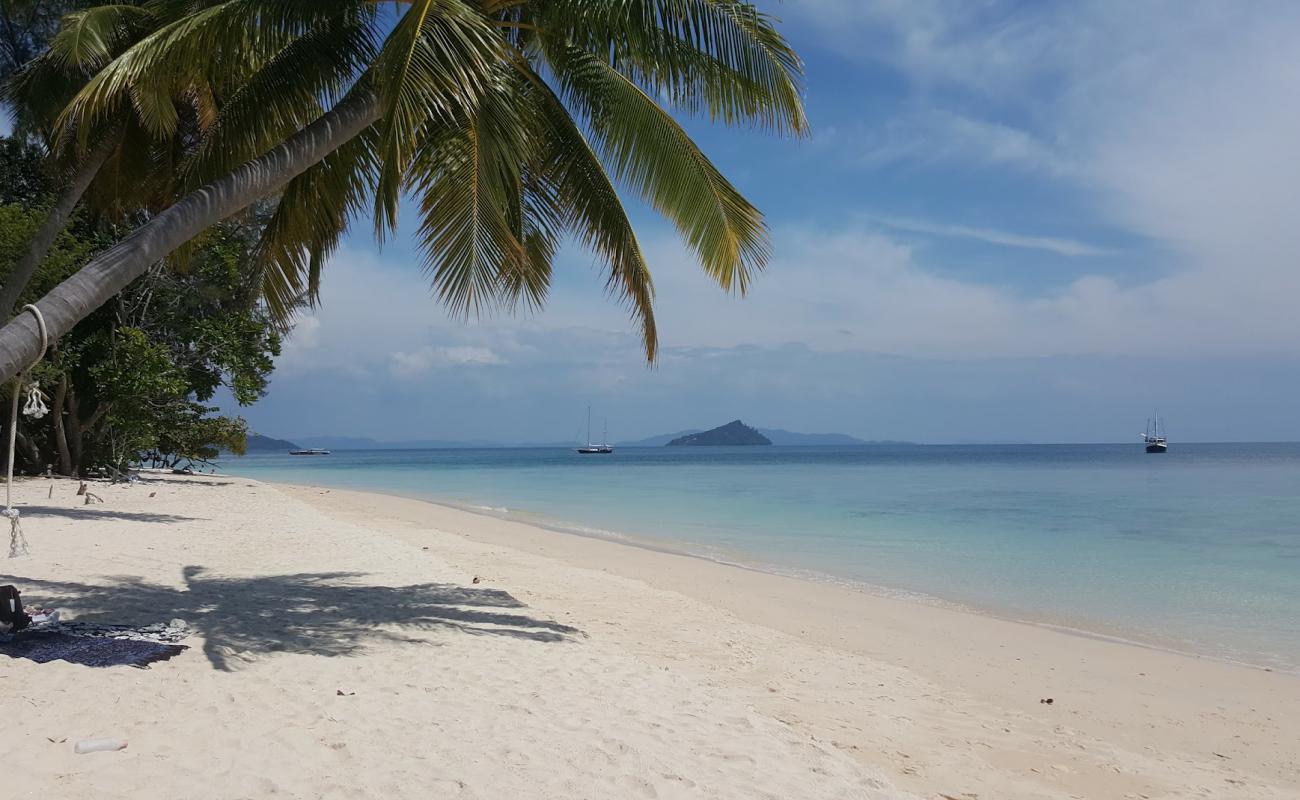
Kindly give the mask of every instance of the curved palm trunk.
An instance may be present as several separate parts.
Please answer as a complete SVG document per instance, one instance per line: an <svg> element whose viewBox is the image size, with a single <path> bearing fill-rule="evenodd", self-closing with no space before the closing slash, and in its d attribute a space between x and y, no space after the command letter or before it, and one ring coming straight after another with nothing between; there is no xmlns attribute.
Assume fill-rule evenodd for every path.
<svg viewBox="0 0 1300 800"><path fill-rule="evenodd" d="M51 342L71 329L75 324L118 293L153 264L216 223L270 195L379 119L382 108L376 96L370 93L347 100L269 152L241 166L228 175L189 194L94 259L36 303L44 317ZM35 318L24 313L0 329L0 383L8 380L31 364L40 354L40 337Z"/></svg>
<svg viewBox="0 0 1300 800"><path fill-rule="evenodd" d="M6 321L12 313L17 300L53 244L59 233L63 230L82 196L116 145L116 137L110 134L92 150L88 157L80 166L71 183L64 188L56 203L38 229L23 256L15 265L0 292L0 313Z"/></svg>

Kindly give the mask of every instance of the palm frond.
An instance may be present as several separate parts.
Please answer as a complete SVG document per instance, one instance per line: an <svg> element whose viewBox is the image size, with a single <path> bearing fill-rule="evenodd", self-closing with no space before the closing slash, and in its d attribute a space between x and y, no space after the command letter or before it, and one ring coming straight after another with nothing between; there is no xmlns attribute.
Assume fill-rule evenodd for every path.
<svg viewBox="0 0 1300 800"><path fill-rule="evenodd" d="M222 93L236 89L246 78L305 32L340 11L356 4L345 0L228 0L198 4L164 0L149 5L158 22L156 27L98 70L65 108L55 127L82 129L113 114L136 95L147 90L160 95L194 83L208 83ZM155 136L171 135L170 119L159 113L145 118Z"/></svg>
<svg viewBox="0 0 1300 800"><path fill-rule="evenodd" d="M287 327L304 299L313 308L318 300L321 269L353 219L363 208L366 197L373 191L377 170L375 154L378 135L377 128L371 127L290 182L285 188L264 227L258 244L256 262L264 297L272 317L281 327Z"/></svg>
<svg viewBox="0 0 1300 800"><path fill-rule="evenodd" d="M78 72L85 76L92 75L112 60L129 43L134 41L154 24L157 19L147 7L125 4L111 4L93 7L67 15L63 18L60 29L50 42L47 51L40 58L68 72Z"/></svg>
<svg viewBox="0 0 1300 800"><path fill-rule="evenodd" d="M532 264L520 239L522 213L517 202L522 190L522 160L526 145L514 91L514 75L498 70L467 117L451 124L436 118L426 125L411 161L409 189L418 197L421 217L419 235L426 257L425 268L441 301L455 313L468 315L496 307L512 293L509 287L537 286L526 272L533 269L549 270L549 263Z"/></svg>
<svg viewBox="0 0 1300 800"><path fill-rule="evenodd" d="M585 117L608 169L671 220L700 259L704 270L725 289L744 293L754 272L763 269L770 254L767 233L761 213L746 200L701 151L679 124L636 84L606 62L581 49L552 43L546 49L565 99Z"/></svg>
<svg viewBox="0 0 1300 800"><path fill-rule="evenodd" d="M338 102L375 55L375 17L373 10L364 8L344 11L312 27L273 56L226 99L184 165L184 187L194 189L262 153L324 113L324 106Z"/></svg>
<svg viewBox="0 0 1300 800"><path fill-rule="evenodd" d="M801 135L808 131L801 98L802 62L778 31L772 18L744 0L625 0L596 4L581 0L552 0L544 3L525 3L515 14L543 31L545 38L580 48L602 59L649 90L650 95L666 97L673 108L729 124L751 124L780 133Z"/></svg>
<svg viewBox="0 0 1300 800"><path fill-rule="evenodd" d="M395 229L401 192L420 143L420 136L432 119L447 124L462 124L479 100L502 51L502 43L490 21L460 0L413 0L387 38L371 72L384 104L380 146L382 166L375 199L376 234L382 237L385 231Z"/></svg>
<svg viewBox="0 0 1300 800"><path fill-rule="evenodd" d="M541 77L530 71L531 94L537 114L534 126L543 138L538 148L542 160L537 170L545 181L554 186L555 202L565 210L567 228L606 265L606 289L626 305L641 331L647 359L654 362L658 347L654 307L654 284L648 264L615 187L582 132L558 97Z"/></svg>

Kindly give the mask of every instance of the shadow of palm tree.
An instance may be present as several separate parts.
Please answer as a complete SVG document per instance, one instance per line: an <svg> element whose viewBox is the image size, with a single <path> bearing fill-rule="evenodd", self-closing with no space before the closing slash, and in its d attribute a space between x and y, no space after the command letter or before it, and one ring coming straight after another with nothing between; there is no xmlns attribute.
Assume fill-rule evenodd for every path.
<svg viewBox="0 0 1300 800"><path fill-rule="evenodd" d="M91 506L63 507L31 505L32 506L20 505L19 508L23 517L61 517L73 519L112 519L136 522L169 523L203 520L203 518L161 513L123 511Z"/></svg>
<svg viewBox="0 0 1300 800"><path fill-rule="evenodd" d="M361 584L362 574L346 572L290 574L248 578L210 576L200 567L186 566L183 589L152 583L130 576L109 576L100 584L36 580L0 575L0 583L17 583L33 604L56 605L81 621L120 624L150 624L179 617L204 638L203 652L215 669L228 671L264 652L290 652L329 656L352 655L374 640L430 644L412 633L449 630L471 635L506 636L544 642L562 642L582 633L576 628L520 613L526 606L505 591L439 583L393 586Z"/></svg>

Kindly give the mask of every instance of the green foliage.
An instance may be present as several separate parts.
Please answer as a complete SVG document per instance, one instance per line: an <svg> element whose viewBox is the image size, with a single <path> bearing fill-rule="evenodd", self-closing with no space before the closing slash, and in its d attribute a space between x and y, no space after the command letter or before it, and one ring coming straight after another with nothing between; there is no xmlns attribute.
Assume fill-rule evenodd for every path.
<svg viewBox="0 0 1300 800"><path fill-rule="evenodd" d="M29 206L46 203L51 192L50 180L44 169L45 154L40 148L17 137L4 137L0 142L0 205L14 203Z"/></svg>
<svg viewBox="0 0 1300 800"><path fill-rule="evenodd" d="M47 291L64 278L73 273L103 246L105 238L86 231L78 231L74 228L63 232L57 237L46 258L42 268L28 287L29 302ZM42 220L45 210L43 205L28 205L18 202L0 203L0 284L11 267L27 247L31 237Z"/></svg>
<svg viewBox="0 0 1300 800"><path fill-rule="evenodd" d="M241 419L219 416L207 403L223 385L241 405L252 403L264 394L282 339L261 301L253 256L267 214L264 210L217 225L196 243L186 271L156 268L62 337L32 374L60 415L61 430L52 414L41 421L22 420L27 468L38 472L51 463L61 472L75 473L102 466L120 469L150 453L160 463L213 458L219 449L242 451L247 427ZM78 218L57 240L20 302L29 302L43 294L121 236L120 230ZM0 282L42 217L40 209L9 202L0 206ZM5 153L21 153L0 140L0 169L18 173L40 166L39 162L2 158Z"/></svg>

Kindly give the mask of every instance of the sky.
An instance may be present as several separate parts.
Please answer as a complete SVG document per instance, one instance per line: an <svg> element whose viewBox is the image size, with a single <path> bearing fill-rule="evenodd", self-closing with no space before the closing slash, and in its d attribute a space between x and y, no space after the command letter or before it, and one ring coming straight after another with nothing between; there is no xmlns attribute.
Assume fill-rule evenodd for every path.
<svg viewBox="0 0 1300 800"><path fill-rule="evenodd" d="M259 433L288 438L326 435L548 442L573 438L589 404L617 441L742 419L756 426L925 442L1022 441L1136 441L1153 409L1159 409L1173 441L1300 440L1300 219L1300 58L1300 4L1292 2L1002 2L998 0L792 0L765 3L805 60L810 137L793 140L687 120L688 129L724 172L767 215L774 256L745 299L726 294L705 277L668 224L627 198L655 276L662 358L647 367L626 311L605 295L598 264L577 246L561 253L547 306L539 313L468 320L451 316L432 299L418 250L402 235L378 248L366 224L359 225L324 272L321 309L303 317L287 343L266 398L240 412Z"/></svg>

